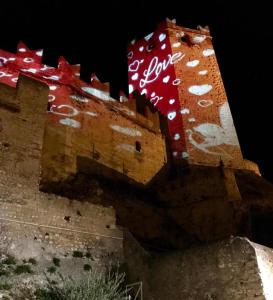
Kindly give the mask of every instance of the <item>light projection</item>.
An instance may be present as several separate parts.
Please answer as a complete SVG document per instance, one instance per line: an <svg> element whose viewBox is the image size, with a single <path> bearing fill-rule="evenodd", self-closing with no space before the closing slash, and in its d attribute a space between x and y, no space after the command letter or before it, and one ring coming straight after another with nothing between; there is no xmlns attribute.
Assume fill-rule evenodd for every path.
<svg viewBox="0 0 273 300"><path fill-rule="evenodd" d="M167 36L166 29L162 29L148 35L143 39L140 40L129 46L128 53L128 66L129 88L129 94L132 95L133 91L138 90L141 95L145 94L156 107L167 117L169 121L168 125L170 134L172 138L172 148L177 152L182 153L185 149L184 134L183 129L182 118L177 117L177 113L180 109L179 96L177 87L180 83L181 79L176 77L174 65L183 60L185 55L182 51L179 51L172 53L170 42Z"/></svg>
<svg viewBox="0 0 273 300"><path fill-rule="evenodd" d="M103 101L110 102L115 100L111 98L105 84L102 84L94 74L92 74L90 84L86 83L79 78L80 74L80 65L71 65L66 61L64 57L59 57L58 68L48 66L42 63L43 50L30 50L24 43L20 42L17 48L17 53L15 54L0 50L0 82L12 87L16 87L19 73L47 84L49 88L48 103L48 116L51 121L67 126L75 128L81 128L81 116L84 114L90 117L98 117L96 111L91 111L89 106L90 96L94 96ZM121 110L128 114L135 114L126 108L117 106L117 110Z"/></svg>
<svg viewBox="0 0 273 300"><path fill-rule="evenodd" d="M173 156L177 159L184 159L189 160L193 163L217 163L217 160L242 161L242 156L239 144L218 66L208 29L201 27L197 30L189 29L178 26L172 22L166 21L161 23L155 31L144 38L133 42L128 47L128 76L129 92L131 99L135 90L147 97L167 118Z"/></svg>

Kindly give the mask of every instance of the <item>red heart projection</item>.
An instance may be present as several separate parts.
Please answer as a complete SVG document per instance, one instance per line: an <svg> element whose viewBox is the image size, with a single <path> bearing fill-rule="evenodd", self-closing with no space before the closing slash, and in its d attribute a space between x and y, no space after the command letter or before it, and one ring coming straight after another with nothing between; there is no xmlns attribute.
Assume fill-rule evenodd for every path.
<svg viewBox="0 0 273 300"><path fill-rule="evenodd" d="M129 94L132 96L133 91L138 90L140 94L145 94L150 100L168 119L169 132L172 139L172 149L175 154L182 153L185 149L185 141L182 120L180 113L180 109L179 96L177 86L180 82L180 79L176 78L174 67L174 64L178 63L184 57L183 53L179 51L172 53L170 41L165 27L161 26L158 30L150 34L144 38L136 42L133 42L128 48L128 64L129 86ZM175 156L180 158L182 156L180 155Z"/></svg>
<svg viewBox="0 0 273 300"><path fill-rule="evenodd" d="M63 56L59 58L58 68L53 68L42 63L43 50L29 50L24 43L20 42L17 48L17 53L15 54L0 50L0 82L8 85L12 87L16 87L19 74L25 75L41 82L46 83L49 87L49 96L48 94L49 108L48 115L50 120L69 126L78 128L81 126L79 114L84 113L92 117L94 113L89 111L88 105L90 94L104 101L115 101L109 95L107 85L100 82L93 73L90 85L80 79L80 65L70 65Z"/></svg>

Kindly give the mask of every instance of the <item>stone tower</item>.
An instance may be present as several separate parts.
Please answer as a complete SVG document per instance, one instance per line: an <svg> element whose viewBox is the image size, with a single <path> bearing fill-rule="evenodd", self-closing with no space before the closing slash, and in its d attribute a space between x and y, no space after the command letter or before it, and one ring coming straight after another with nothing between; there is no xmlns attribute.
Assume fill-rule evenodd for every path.
<svg viewBox="0 0 273 300"><path fill-rule="evenodd" d="M156 30L138 41L133 40L128 48L128 62L129 94L138 91L140 95L147 97L168 119L168 133L171 155L177 162L181 161L187 164L215 166L222 164L229 167L240 168L243 160L238 140L228 102L212 43L209 29L200 27L196 30L180 27L168 19L160 24Z"/></svg>

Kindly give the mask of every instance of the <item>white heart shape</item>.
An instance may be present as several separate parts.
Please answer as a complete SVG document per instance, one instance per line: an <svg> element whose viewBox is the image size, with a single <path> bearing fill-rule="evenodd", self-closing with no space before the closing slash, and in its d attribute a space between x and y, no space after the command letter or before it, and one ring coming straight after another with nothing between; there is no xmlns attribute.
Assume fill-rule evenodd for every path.
<svg viewBox="0 0 273 300"><path fill-rule="evenodd" d="M204 36L195 36L192 38L192 42L198 44L203 42L206 38L206 36L202 35Z"/></svg>
<svg viewBox="0 0 273 300"><path fill-rule="evenodd" d="M181 82L181 80L179 79L175 79L172 84L175 85L179 85Z"/></svg>
<svg viewBox="0 0 273 300"><path fill-rule="evenodd" d="M134 88L132 84L129 84L129 94L131 94L133 92Z"/></svg>
<svg viewBox="0 0 273 300"><path fill-rule="evenodd" d="M190 112L188 108L183 108L185 109L181 109L180 112L182 114L189 114L189 112Z"/></svg>
<svg viewBox="0 0 273 300"><path fill-rule="evenodd" d="M168 82L170 78L170 76L168 74L167 76L163 78L163 82L165 83L169 83Z"/></svg>
<svg viewBox="0 0 273 300"><path fill-rule="evenodd" d="M153 32L144 37L144 38L147 42L153 35Z"/></svg>
<svg viewBox="0 0 273 300"><path fill-rule="evenodd" d="M174 42L173 47L176 48L180 47L181 43L179 42L175 43Z"/></svg>
<svg viewBox="0 0 273 300"><path fill-rule="evenodd" d="M180 138L180 134L178 133L177 132L174 136L174 140L179 140Z"/></svg>
<svg viewBox="0 0 273 300"><path fill-rule="evenodd" d="M201 70L203 71L199 71L198 74L201 75L205 75L209 72L206 70Z"/></svg>
<svg viewBox="0 0 273 300"><path fill-rule="evenodd" d="M60 119L59 122L60 123L64 125L69 126L75 128L79 128L81 127L81 123L73 119L69 118L63 118L65 119Z"/></svg>
<svg viewBox="0 0 273 300"><path fill-rule="evenodd" d="M166 48L166 44L163 44L161 47L162 51L163 50Z"/></svg>
<svg viewBox="0 0 273 300"><path fill-rule="evenodd" d="M142 45L139 49L140 52L143 52L144 48Z"/></svg>
<svg viewBox="0 0 273 300"><path fill-rule="evenodd" d="M133 80L137 80L138 78L138 73L136 73L130 78Z"/></svg>
<svg viewBox="0 0 273 300"><path fill-rule="evenodd" d="M161 43L164 39L165 41L166 35L167 34L162 33L159 35L159 40Z"/></svg>
<svg viewBox="0 0 273 300"><path fill-rule="evenodd" d="M176 116L176 112L175 111L173 112L168 113L167 117L168 117L169 120L173 120Z"/></svg>
<svg viewBox="0 0 273 300"><path fill-rule="evenodd" d="M172 105L175 101L175 99L171 99L168 101L170 102L168 103Z"/></svg>
<svg viewBox="0 0 273 300"><path fill-rule="evenodd" d="M138 71L139 68L141 63L143 63L144 60L136 60L130 64L128 69L130 72L134 72Z"/></svg>
<svg viewBox="0 0 273 300"><path fill-rule="evenodd" d="M187 159L189 156L188 152L182 152L182 158Z"/></svg>
<svg viewBox="0 0 273 300"><path fill-rule="evenodd" d="M193 60L188 62L185 64L189 67L195 67L199 64L199 60Z"/></svg>
<svg viewBox="0 0 273 300"><path fill-rule="evenodd" d="M200 96L205 94L207 93L213 88L212 85L206 84L202 84L204 85L194 85L188 88L189 92L195 95L196 95Z"/></svg>
<svg viewBox="0 0 273 300"><path fill-rule="evenodd" d="M147 90L145 89L143 89L141 93L142 94L140 95L147 94Z"/></svg>
<svg viewBox="0 0 273 300"><path fill-rule="evenodd" d="M214 54L215 53L213 49L208 48L208 49L203 50L203 55L206 57Z"/></svg>

